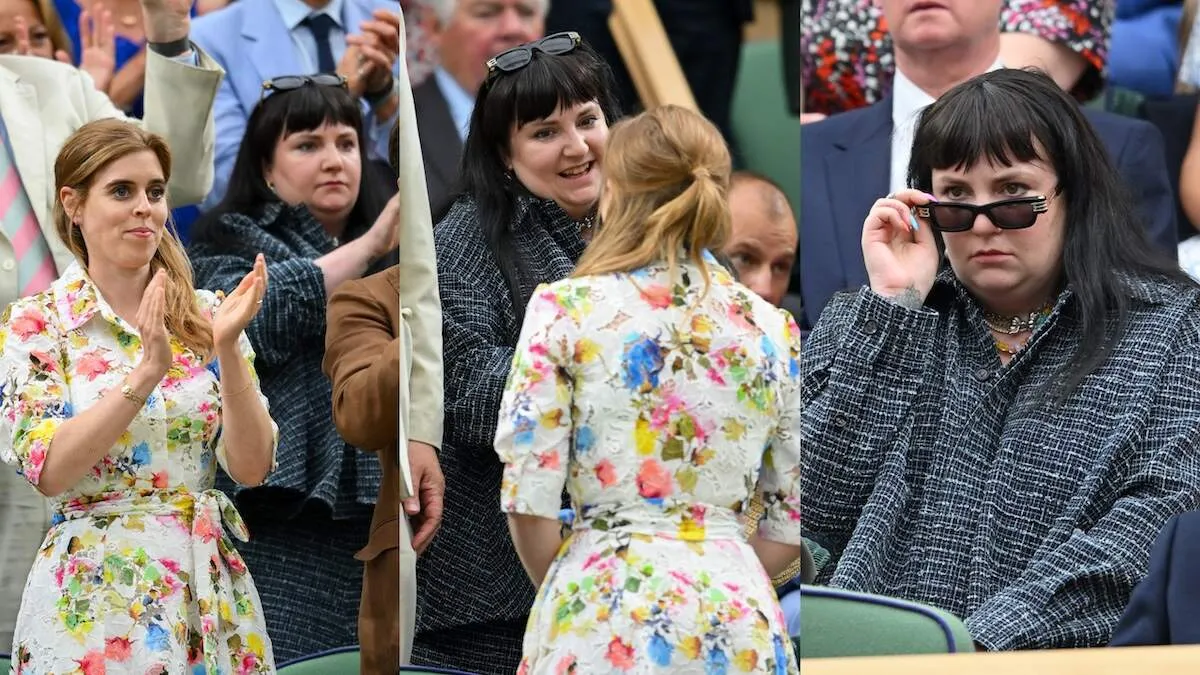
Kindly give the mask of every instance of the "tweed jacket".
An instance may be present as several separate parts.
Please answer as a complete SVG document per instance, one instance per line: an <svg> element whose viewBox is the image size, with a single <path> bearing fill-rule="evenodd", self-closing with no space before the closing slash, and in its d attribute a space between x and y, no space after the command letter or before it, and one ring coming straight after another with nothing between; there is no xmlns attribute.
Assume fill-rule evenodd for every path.
<svg viewBox="0 0 1200 675"><path fill-rule="evenodd" d="M434 230L440 297L442 303L445 404L444 440L440 460L446 480L445 509L442 528L418 563L418 633L471 624L520 619L529 615L535 591L517 557L499 501L502 466L492 448L500 405L520 329L505 281L480 229L473 200L461 197ZM571 273L585 246L577 225L554 202L521 197L513 227L515 252L527 263L531 285L524 291L530 296L537 283L558 281Z"/></svg>
<svg viewBox="0 0 1200 675"><path fill-rule="evenodd" d="M1107 360L1057 406L1039 395L1073 353L1080 336L1074 295L1068 288L1019 354L1002 366L981 309L950 273L942 274L921 311L907 310L865 289L835 296L803 348L802 423L806 454L802 480L805 533L834 554L817 581L852 590L897 596L941 607L962 618L978 643L991 650L1101 646L1107 643L1135 584L1145 575L1154 536L1172 515L1200 506L1200 289L1147 280L1126 280L1132 303L1127 326Z"/></svg>
<svg viewBox="0 0 1200 675"><path fill-rule="evenodd" d="M251 518L268 509L275 518L294 517L308 502L318 502L338 516L363 513L363 507L375 504L382 474L375 455L358 452L341 438L332 420L332 386L322 371L325 341L327 299L323 271L312 261L334 250L334 242L305 206L288 206L278 202L266 206L258 218L240 214L224 214L219 220L223 242L194 241L188 248L198 288L231 292L252 267L259 251L266 259L269 281L261 310L245 329L257 355L256 368L279 429L278 468L263 488L240 489L229 483L220 486L236 495Z"/></svg>

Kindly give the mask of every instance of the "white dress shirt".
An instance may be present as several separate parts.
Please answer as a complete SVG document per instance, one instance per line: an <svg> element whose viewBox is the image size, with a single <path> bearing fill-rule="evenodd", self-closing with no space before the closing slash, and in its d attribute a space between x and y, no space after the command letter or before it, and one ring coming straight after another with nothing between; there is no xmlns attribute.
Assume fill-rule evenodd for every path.
<svg viewBox="0 0 1200 675"><path fill-rule="evenodd" d="M934 98L921 89L897 69L894 76L892 96L892 110L893 132L891 144L891 170L889 184L889 192L895 192L907 188L907 172L911 154L916 124L919 114L926 107L934 102ZM998 59L988 70L989 72L1005 67Z"/></svg>

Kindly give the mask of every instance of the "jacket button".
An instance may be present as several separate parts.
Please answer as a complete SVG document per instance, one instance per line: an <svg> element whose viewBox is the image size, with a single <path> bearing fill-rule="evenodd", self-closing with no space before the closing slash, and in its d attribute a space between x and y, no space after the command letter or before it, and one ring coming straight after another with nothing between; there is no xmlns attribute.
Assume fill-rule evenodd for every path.
<svg viewBox="0 0 1200 675"><path fill-rule="evenodd" d="M862 332L867 335L875 335L878 331L878 323L874 320L867 320L862 327Z"/></svg>
<svg viewBox="0 0 1200 675"><path fill-rule="evenodd" d="M981 368L975 371L974 376L978 381L983 382L987 381L991 376L991 371L985 368Z"/></svg>
<svg viewBox="0 0 1200 675"><path fill-rule="evenodd" d="M836 427L840 428L844 428L848 425L848 421L845 416L841 414L836 414L833 419L833 423Z"/></svg>

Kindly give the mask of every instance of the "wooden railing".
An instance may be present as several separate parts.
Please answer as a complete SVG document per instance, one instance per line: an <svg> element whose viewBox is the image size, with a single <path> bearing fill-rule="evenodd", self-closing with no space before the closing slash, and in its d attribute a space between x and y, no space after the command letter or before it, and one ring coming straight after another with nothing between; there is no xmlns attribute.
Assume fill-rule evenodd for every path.
<svg viewBox="0 0 1200 675"><path fill-rule="evenodd" d="M698 111L695 100L667 36L652 0L614 0L614 8L609 20L609 27L643 105L648 108L666 104L674 104Z"/></svg>

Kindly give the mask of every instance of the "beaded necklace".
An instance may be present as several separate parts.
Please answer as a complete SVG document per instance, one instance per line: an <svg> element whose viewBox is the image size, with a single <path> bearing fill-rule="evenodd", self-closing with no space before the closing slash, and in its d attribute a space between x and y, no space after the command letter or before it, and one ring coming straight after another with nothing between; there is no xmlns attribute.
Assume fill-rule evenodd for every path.
<svg viewBox="0 0 1200 675"><path fill-rule="evenodd" d="M996 332L1012 335L1022 332L1033 332L1047 320L1052 310L1051 305L1047 305L1040 310L1030 313L1027 318L1022 316L1012 317L1001 317L997 315L985 313L985 318L990 328ZM1014 356L1025 347L1027 340L1018 344L1014 341L1010 343L993 336L998 351ZM1009 321L1009 326L1003 326L1003 321Z"/></svg>

